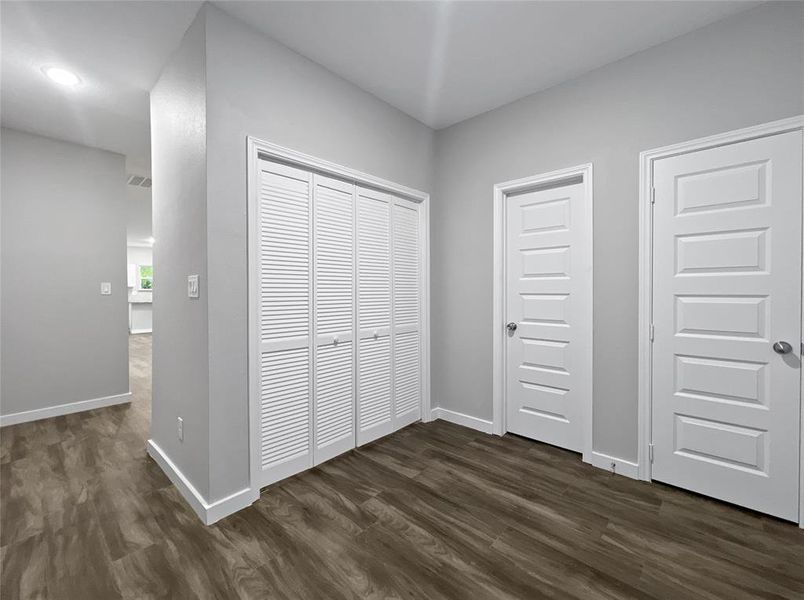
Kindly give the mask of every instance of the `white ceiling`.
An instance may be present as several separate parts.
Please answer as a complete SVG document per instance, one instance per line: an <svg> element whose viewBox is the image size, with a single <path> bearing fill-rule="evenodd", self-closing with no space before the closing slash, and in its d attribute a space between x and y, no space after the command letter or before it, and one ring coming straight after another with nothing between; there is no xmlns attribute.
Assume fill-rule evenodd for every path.
<svg viewBox="0 0 804 600"><path fill-rule="evenodd" d="M437 130L577 76L596 68L754 6L761 2L709 1L682 2L674 1L615 2L603 1L529 2L482 1L474 2L365 2L357 1L267 2L227 1L215 3L270 36Z"/></svg>
<svg viewBox="0 0 804 600"><path fill-rule="evenodd" d="M336 0L323 2L217 2L218 6L426 124L438 129L575 77L583 73L755 5L760 2L499 2L344 2ZM150 173L148 92L200 7L200 1L160 1L100 2L0 2L2 69L0 100L2 123L6 126L122 153L127 157L129 172ZM81 76L82 84L72 89L59 87L43 76L41 67L60 64Z"/></svg>
<svg viewBox="0 0 804 600"><path fill-rule="evenodd" d="M0 86L0 115L5 126L125 154L130 172L150 173L149 91L157 80L163 66L197 13L201 2L128 2L4 2L0 3L2 67ZM40 69L47 65L61 65L81 76L82 84L73 88L60 87L46 78Z"/></svg>

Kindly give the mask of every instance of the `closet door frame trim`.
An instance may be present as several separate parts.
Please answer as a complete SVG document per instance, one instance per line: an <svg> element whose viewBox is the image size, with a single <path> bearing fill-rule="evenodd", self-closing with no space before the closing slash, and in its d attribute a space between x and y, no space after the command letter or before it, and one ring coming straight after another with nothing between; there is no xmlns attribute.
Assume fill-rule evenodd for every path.
<svg viewBox="0 0 804 600"><path fill-rule="evenodd" d="M652 415L652 355L653 345L651 341L653 293L653 165L656 160L794 131L804 130L804 114L792 117L641 152L639 156L639 260L638 381L638 478L645 481L652 481L650 458ZM804 528L804 407L801 408L800 423L799 527ZM804 402L804 376L801 382L801 401Z"/></svg>
<svg viewBox="0 0 804 600"><path fill-rule="evenodd" d="M251 489L260 490L259 423L259 371L255 369L256 359L259 355L259 303L253 301L254 294L258 290L257 271L252 267L258 263L258 250L256 241L259 237L257 213L259 185L259 161L263 159L275 161L314 172L335 177L402 197L419 204L420 258L421 271L420 276L421 379L422 383L421 406L421 421L432 421L430 391L430 275L429 194L424 192L318 158L251 136L247 136L247 245L248 267L248 345L250 471Z"/></svg>

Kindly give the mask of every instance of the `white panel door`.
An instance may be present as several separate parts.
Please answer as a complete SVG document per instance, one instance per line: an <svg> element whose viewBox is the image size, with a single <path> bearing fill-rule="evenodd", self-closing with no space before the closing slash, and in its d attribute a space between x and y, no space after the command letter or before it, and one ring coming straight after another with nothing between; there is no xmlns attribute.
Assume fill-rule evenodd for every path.
<svg viewBox="0 0 804 600"><path fill-rule="evenodd" d="M392 283L393 326L392 330L393 366L394 429L400 428L421 418L422 381L421 348L421 255L419 204L399 198L394 198L392 206Z"/></svg>
<svg viewBox="0 0 804 600"><path fill-rule="evenodd" d="M798 520L799 438L800 432L802 212L802 133L792 132L658 160L654 165L654 276L653 309L655 329L652 404L653 479L662 481L786 519ZM791 345L788 354L777 354L772 346L781 340Z"/></svg>
<svg viewBox="0 0 804 600"><path fill-rule="evenodd" d="M316 174L313 178L314 262L314 323L315 345L314 368L314 463L318 464L355 447L354 418L355 393L354 378L354 318L355 314L354 299L354 184Z"/></svg>
<svg viewBox="0 0 804 600"><path fill-rule="evenodd" d="M259 396L260 485L266 485L312 466L313 457L311 439L312 422L310 373L311 357L311 288L312 280L310 200L311 175L301 170L260 160L257 218L257 267L259 346L259 357L257 381Z"/></svg>
<svg viewBox="0 0 804 600"><path fill-rule="evenodd" d="M357 378L358 382L357 405L357 444L361 445L392 432L394 428L392 408L391 337L391 254L390 222L393 199L389 194L357 186L358 334Z"/></svg>
<svg viewBox="0 0 804 600"><path fill-rule="evenodd" d="M506 322L511 325L506 334L506 431L575 451L582 451L582 406L590 404L591 384L591 325L587 317L591 303L591 241L587 235L591 209L585 205L584 183L575 184L506 196Z"/></svg>

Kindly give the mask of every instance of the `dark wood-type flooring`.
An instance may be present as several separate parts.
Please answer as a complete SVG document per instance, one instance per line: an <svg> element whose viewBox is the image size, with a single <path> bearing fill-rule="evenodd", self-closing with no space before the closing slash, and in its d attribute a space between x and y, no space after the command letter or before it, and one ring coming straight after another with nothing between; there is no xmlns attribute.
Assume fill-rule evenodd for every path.
<svg viewBox="0 0 804 600"><path fill-rule="evenodd" d="M606 598L709 599L804 598L804 532L792 525L661 485L640 483L584 465L577 455L512 436L495 437L443 422L417 424L265 490L256 504L210 527L204 527L145 451L150 407L150 336L131 337L133 404L3 428L0 432L0 545L2 598L114 599L119 598L277 598L334 600L343 598L456 599L513 598Z"/></svg>

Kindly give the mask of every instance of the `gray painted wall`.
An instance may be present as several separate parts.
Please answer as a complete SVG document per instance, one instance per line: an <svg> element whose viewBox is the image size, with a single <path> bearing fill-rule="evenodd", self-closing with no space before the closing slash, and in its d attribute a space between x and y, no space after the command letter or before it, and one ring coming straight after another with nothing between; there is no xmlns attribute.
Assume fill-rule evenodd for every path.
<svg viewBox="0 0 804 600"><path fill-rule="evenodd" d="M129 392L128 370L125 196L125 161L121 155L3 128L0 134L1 257L2 289L0 296L1 362L0 414L6 415ZM100 282L112 282L111 296L100 295Z"/></svg>
<svg viewBox="0 0 804 600"><path fill-rule="evenodd" d="M594 450L635 461L637 450L638 186L638 157L639 151L804 113L804 4L768 4L712 25L597 70L578 79L521 100L436 133L435 191L431 210L432 312L432 380L434 405L491 420L492 208L493 184L583 163L594 162Z"/></svg>
<svg viewBox="0 0 804 600"><path fill-rule="evenodd" d="M248 486L248 428L247 349L246 136L253 136L412 187L429 191L432 165L433 132L425 126L291 50L267 38L213 6L207 5L208 230L210 434L211 499L218 498ZM164 273L158 271L161 286Z"/></svg>
<svg viewBox="0 0 804 600"><path fill-rule="evenodd" d="M209 497L209 444L208 337L206 167L205 29L203 14L191 26L151 93L153 232L156 241L153 248L154 272L158 274L158 284L153 293L153 391L151 437L186 476L201 495ZM186 277L191 274L200 274L201 295L199 299L188 299ZM184 442L178 440L176 419L180 416L184 419Z"/></svg>
<svg viewBox="0 0 804 600"><path fill-rule="evenodd" d="M153 261L153 250L151 247L131 246L127 246L127 264L144 265L151 265Z"/></svg>
<svg viewBox="0 0 804 600"><path fill-rule="evenodd" d="M206 4L152 94L155 266L159 279L155 300L153 437L208 501L215 501L249 485L247 350L246 136L251 135L435 194L432 200L432 368L434 405L487 419L491 419L491 190L494 183L586 162L595 163L595 449L632 461L636 455L637 219L638 154L641 150L802 113L802 5L786 4L760 7L437 133L215 8ZM186 299L186 274L201 273L201 300ZM185 443L176 441L176 419L185 417Z"/></svg>
<svg viewBox="0 0 804 600"><path fill-rule="evenodd" d="M429 189L433 162L433 132L425 126L283 46L268 39L213 6L205 5L152 93L154 232L154 267L159 281L154 292L154 391L152 437L210 503L249 486L247 346L246 136L254 136L419 189ZM186 274L201 273L201 300L186 300ZM184 444L176 440L176 416L184 416Z"/></svg>
<svg viewBox="0 0 804 600"><path fill-rule="evenodd" d="M148 238L152 237L152 197L151 188L145 188L126 184L127 240L129 244L142 244L147 242Z"/></svg>

